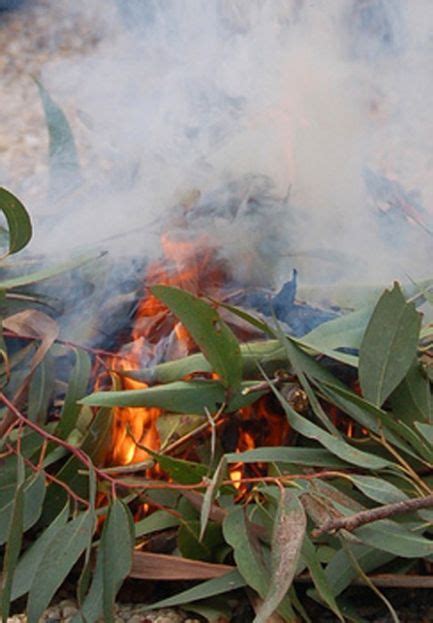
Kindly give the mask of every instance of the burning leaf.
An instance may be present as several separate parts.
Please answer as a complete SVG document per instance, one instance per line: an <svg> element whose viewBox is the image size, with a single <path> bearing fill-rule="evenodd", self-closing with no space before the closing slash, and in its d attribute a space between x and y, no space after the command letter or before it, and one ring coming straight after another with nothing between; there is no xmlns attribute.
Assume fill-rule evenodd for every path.
<svg viewBox="0 0 433 623"><path fill-rule="evenodd" d="M138 370L124 370L119 374L150 384L163 384L180 380L189 375L202 372L212 372L212 367L202 353L196 353L183 358L163 363L156 366ZM239 345L243 368L242 373L244 378L253 377L257 375L257 363L258 361L269 375L277 370L287 366L287 355L278 340L267 340L260 342L249 342Z"/></svg>
<svg viewBox="0 0 433 623"><path fill-rule="evenodd" d="M212 413L216 413L225 401L225 389L219 381L204 381L181 381L153 387L137 390L112 391L96 392L82 399L80 403L90 406L113 407L158 407L170 412L202 415L206 413L206 409ZM228 406L229 411L254 403L264 392L254 392L244 396L241 391L233 396ZM253 383L244 383L241 388L246 388L255 384Z"/></svg>
<svg viewBox="0 0 433 623"><path fill-rule="evenodd" d="M6 255L13 254L23 249L29 242L32 236L32 226L30 218L23 204L11 193L4 188L0 188L0 209L5 215L9 230L9 247Z"/></svg>
<svg viewBox="0 0 433 623"><path fill-rule="evenodd" d="M187 292L174 287L164 286L154 286L151 290L155 296L161 300L178 318L188 331L195 342L211 365L214 372L218 374L224 387L232 389L238 389L242 376L242 364L240 356L240 349L237 339L231 330L224 322L214 308Z"/></svg>
<svg viewBox="0 0 433 623"><path fill-rule="evenodd" d="M265 623L272 614L276 611L289 589L295 576L300 558L306 527L306 516L302 505L289 489L283 489L280 493L280 497L274 523L271 547L271 576L269 582L269 589L254 619L254 623Z"/></svg>
<svg viewBox="0 0 433 623"><path fill-rule="evenodd" d="M359 377L362 391L365 398L377 406L381 406L386 399L404 378L412 364L416 355L421 323L421 318L413 303L407 303L398 284L396 282L391 292L386 290L380 298L369 321L360 349L359 362Z"/></svg>

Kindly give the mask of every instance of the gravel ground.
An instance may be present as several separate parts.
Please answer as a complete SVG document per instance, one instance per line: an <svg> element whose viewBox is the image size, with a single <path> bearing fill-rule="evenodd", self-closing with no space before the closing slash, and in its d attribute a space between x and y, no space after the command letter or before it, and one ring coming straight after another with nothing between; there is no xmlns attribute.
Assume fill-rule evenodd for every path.
<svg viewBox="0 0 433 623"><path fill-rule="evenodd" d="M200 623L200 621L189 617L180 611L166 609L157 611L145 611L144 605L134 604L122 604L117 606L115 617L115 623ZM63 600L58 604L48 609L41 620L41 623L70 623L77 612L77 608L76 603L72 600ZM25 615L16 615L8 619L8 623L24 623L28 620ZM103 618L99 621L103 622Z"/></svg>

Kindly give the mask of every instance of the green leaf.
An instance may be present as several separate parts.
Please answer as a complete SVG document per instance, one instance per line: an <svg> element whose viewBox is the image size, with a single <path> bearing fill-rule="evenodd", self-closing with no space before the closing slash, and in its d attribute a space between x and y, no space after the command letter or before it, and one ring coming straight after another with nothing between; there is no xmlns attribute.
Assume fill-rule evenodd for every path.
<svg viewBox="0 0 433 623"><path fill-rule="evenodd" d="M42 506L44 499L46 490L44 477L40 474L35 474L24 483L23 490L24 499L23 522L23 530L26 531L38 521L42 511ZM12 499L8 502L6 501L0 508L0 545L7 541L8 530L13 512L14 503Z"/></svg>
<svg viewBox="0 0 433 623"><path fill-rule="evenodd" d="M208 473L208 469L205 465L182 459L175 458L167 455L160 454L150 451L151 456L156 459L163 470L175 481L182 484L191 484L200 483Z"/></svg>
<svg viewBox="0 0 433 623"><path fill-rule="evenodd" d="M349 415L363 427L377 434L383 433L388 441L414 458L418 459L420 455L412 450L411 446L406 443L405 438L412 444L414 440L415 432L404 426L404 423L398 421L392 415L368 402L358 395L339 385L329 384L331 385L320 385L321 392L330 402L338 407L345 413Z"/></svg>
<svg viewBox="0 0 433 623"><path fill-rule="evenodd" d="M392 393L390 399L392 410L396 417L411 426L416 421L432 422L433 418L432 403L432 395L429 381L423 372L418 362L414 362L404 379Z"/></svg>
<svg viewBox="0 0 433 623"><path fill-rule="evenodd" d="M221 526L212 522L208 524L202 538L199 538L200 528L200 521L196 520L182 521L178 534L178 538L177 542L179 550L184 558L209 562L217 562L217 553L225 543L222 536Z"/></svg>
<svg viewBox="0 0 433 623"><path fill-rule="evenodd" d="M344 549L339 549L325 570L325 574L327 581L334 596L337 596L345 590L358 575L357 571L354 567L347 553ZM351 544L351 550L358 563L366 574L388 563L396 557L393 555L365 545Z"/></svg>
<svg viewBox="0 0 433 623"><path fill-rule="evenodd" d="M114 623L114 608L116 595L123 581L127 577L132 565L132 554L134 542L133 518L127 506L116 498L112 503L103 530L99 547L98 556L102 557L103 591L103 606L104 620L108 623Z"/></svg>
<svg viewBox="0 0 433 623"><path fill-rule="evenodd" d="M340 317L321 324L310 332L304 335L301 339L302 343L312 348L316 351L325 354L338 348L348 348L358 350L360 346L367 324L371 316L373 308L370 304L356 311L346 314ZM343 353L335 353L336 358Z"/></svg>
<svg viewBox="0 0 433 623"><path fill-rule="evenodd" d="M227 326L213 307L189 293L174 287L164 286L153 286L150 291L165 304L177 317L186 328L195 342L220 378L223 385L227 388L238 389L242 376L242 364L240 354L240 348L237 340L231 329Z"/></svg>
<svg viewBox="0 0 433 623"><path fill-rule="evenodd" d="M140 520L134 524L135 532L135 537L137 538L159 531L178 526L180 522L179 518L168 512L163 510L158 510L141 520Z"/></svg>
<svg viewBox="0 0 433 623"><path fill-rule="evenodd" d="M246 581L248 585L256 591L264 600L269 591L270 574L264 558L264 552L252 530L243 508L239 507L234 507L227 515L223 523L223 532L225 540L232 546L234 558L239 571ZM286 597L278 609L282 616L286 615L290 622L293 618L293 611Z"/></svg>
<svg viewBox="0 0 433 623"><path fill-rule="evenodd" d="M194 373L201 372L212 372L212 367L202 353L196 353L180 359L167 362L151 367L140 370L124 370L122 375L150 384L164 384L179 380ZM240 345L243 378L253 377L257 376L257 363L258 361L268 374L272 374L277 370L287 366L287 356L284 348L282 348L278 340L268 340L259 342L249 342Z"/></svg>
<svg viewBox="0 0 433 623"><path fill-rule="evenodd" d="M369 498L381 504L388 504L401 501L408 499L408 496L400 489L396 486L382 478L373 477L371 476L351 475L351 480L362 493Z"/></svg>
<svg viewBox="0 0 433 623"><path fill-rule="evenodd" d="M433 446L433 424L429 424L421 422L415 422L414 425L415 427L427 442L429 445Z"/></svg>
<svg viewBox="0 0 433 623"><path fill-rule="evenodd" d="M398 284L396 282L391 292L386 290L380 298L371 317L361 344L359 358L359 376L361 387L364 397L375 405L380 407L392 392L404 378L412 364L416 355L421 323L421 318L413 303L407 303Z"/></svg>
<svg viewBox="0 0 433 623"><path fill-rule="evenodd" d="M204 415L207 409L214 414L225 401L226 393L222 384L217 381L201 381L183 381L137 390L113 391L96 392L82 399L80 403L90 406L113 407L158 407L169 412ZM264 392L253 392L244 396L240 391L232 399L228 406L228 410L234 410L253 403L262 396ZM241 387L249 387L255 383L245 383Z"/></svg>
<svg viewBox="0 0 433 623"><path fill-rule="evenodd" d="M50 602L56 591L60 586L77 560L87 547L95 528L95 517L93 512L87 511L82 513L62 527L54 536L49 547L44 553L38 566L30 589L27 608L28 623L37 623Z"/></svg>
<svg viewBox="0 0 433 623"><path fill-rule="evenodd" d="M28 274L10 278L0 282L0 290L7 290L33 284L49 278L55 277L63 273L81 266L89 262L100 258L104 256L106 252L102 252L97 254L93 254L83 255L68 261L56 263L54 266L48 267Z"/></svg>
<svg viewBox="0 0 433 623"><path fill-rule="evenodd" d="M282 602L292 584L300 558L307 522L304 510L300 502L289 489L282 489L275 518L271 546L271 574L269 588L265 597L257 612L253 623L266 623Z"/></svg>
<svg viewBox="0 0 433 623"><path fill-rule="evenodd" d="M353 464L371 469L382 469L386 467L390 467L394 464L373 454L361 451L351 446L342 439L336 438L316 425L300 415L295 411L276 388L272 387L273 391L279 400L287 416L288 421L292 428L302 435L310 439L317 441L329 451L348 463Z"/></svg>
<svg viewBox="0 0 433 623"><path fill-rule="evenodd" d="M29 387L27 416L32 422L45 423L47 416L48 409L54 388L54 361L49 351L36 369L31 379Z"/></svg>
<svg viewBox="0 0 433 623"><path fill-rule="evenodd" d="M1 581L0 606L2 621L8 621L11 597L13 579L21 548L24 525L24 460L19 456L17 484L12 512L10 518L10 522L6 547L3 564L3 569Z"/></svg>
<svg viewBox="0 0 433 623"><path fill-rule="evenodd" d="M410 531L402 525L390 520L380 520L359 528L353 533L366 544L386 552L405 558L422 558L433 554L433 541L418 535Z"/></svg>
<svg viewBox="0 0 433 623"><path fill-rule="evenodd" d="M81 175L77 152L73 135L69 124L62 110L51 97L41 82L35 79L43 106L49 134L49 153L51 185L51 191L57 193L60 191L64 192L76 185L81 181Z"/></svg>
<svg viewBox="0 0 433 623"><path fill-rule="evenodd" d="M78 402L86 393L91 370L91 360L87 352L81 349L75 349L75 355L76 359L74 368L71 374L65 399L60 418L55 434L62 439L66 439L75 426L82 406Z"/></svg>
<svg viewBox="0 0 433 623"><path fill-rule="evenodd" d="M336 437L340 437L339 433L331 421L329 417L324 411L309 382L306 373L306 369L304 369L303 362L306 361L305 354L301 351L299 347L284 335L278 326L278 332L282 346L286 349L287 354L289 361L293 364L294 371L306 393L312 409L317 418L330 433Z"/></svg>
<svg viewBox="0 0 433 623"><path fill-rule="evenodd" d="M339 468L347 466L347 463L340 460L331 453L326 450L319 448L289 447L264 447L237 453L229 453L225 455L226 459L228 463L249 463L262 462L267 463L271 462L320 467Z"/></svg>
<svg viewBox="0 0 433 623"><path fill-rule="evenodd" d="M317 591L323 601L334 613L340 621L344 622L344 618L340 611L336 602L335 595L329 583L324 570L319 561L316 550L311 540L305 535L302 550L302 556L309 569L312 580Z"/></svg>
<svg viewBox="0 0 433 623"><path fill-rule="evenodd" d="M183 605L195 601L204 599L229 592L245 586L246 582L236 569L220 577L214 578L201 583L194 587L166 599L161 600L146 607L146 609L166 608Z"/></svg>
<svg viewBox="0 0 433 623"><path fill-rule="evenodd" d="M110 444L112 432L112 413L110 410L100 409L94 418L81 444L82 451L90 457L94 465L100 464ZM83 469L83 465L76 457L71 456L61 468L56 475L57 478L68 484L71 489L82 497L87 498L89 494L89 479L84 475L79 472ZM44 520L48 522L52 521L53 516L59 513L66 501L67 495L64 489L55 483L51 483L48 488L46 502L44 506Z"/></svg>
<svg viewBox="0 0 433 623"><path fill-rule="evenodd" d="M27 593L30 589L35 577L36 572L45 553L49 548L53 539L66 523L69 515L69 501L58 516L52 522L44 532L32 544L25 552L18 562L14 576L12 590L12 601Z"/></svg>
<svg viewBox="0 0 433 623"><path fill-rule="evenodd" d="M264 599L268 592L269 582L269 572L266 566L259 546L255 538L252 534L250 526L245 514L245 510L241 507L234 507L227 515L223 523L223 531L224 537L228 544L232 546L235 561L239 571L249 585Z"/></svg>
<svg viewBox="0 0 433 623"><path fill-rule="evenodd" d="M9 231L9 247L6 255L13 254L23 249L29 242L32 236L32 226L30 218L23 204L11 193L4 188L0 188L0 209L5 215Z"/></svg>
<svg viewBox="0 0 433 623"><path fill-rule="evenodd" d="M202 541L207 525L211 508L220 487L221 486L225 476L227 467L227 461L225 456L222 457L207 488L203 497L203 501L201 509L200 524L200 531L199 540Z"/></svg>

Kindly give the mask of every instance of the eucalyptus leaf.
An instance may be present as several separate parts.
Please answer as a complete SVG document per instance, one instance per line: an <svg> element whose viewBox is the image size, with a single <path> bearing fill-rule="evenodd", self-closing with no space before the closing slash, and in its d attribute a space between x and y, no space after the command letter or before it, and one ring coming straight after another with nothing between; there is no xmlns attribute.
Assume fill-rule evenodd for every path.
<svg viewBox="0 0 433 623"><path fill-rule="evenodd" d="M284 398L274 386L272 389L279 400L293 429L302 435L310 439L317 441L330 452L334 454L340 459L346 462L371 469L382 469L386 467L391 467L393 464L389 461L371 453L367 453L349 445L345 440L336 438L312 422L297 413Z"/></svg>
<svg viewBox="0 0 433 623"><path fill-rule="evenodd" d="M63 273L84 265L89 262L96 260L104 256L106 253L100 253L96 254L91 254L83 255L65 262L59 262L54 265L34 272L4 280L0 282L0 290L7 290L33 284L49 278L55 277Z"/></svg>
<svg viewBox="0 0 433 623"><path fill-rule="evenodd" d="M196 414L203 415L207 410L214 414L226 400L226 391L222 384L217 381L202 380L200 381L180 381L138 390L96 392L82 399L80 403L90 406L113 407L158 407L174 413ZM240 391L234 395L228 405L227 411L235 410L253 403L262 396L264 392L253 392L245 396ZM247 388L255 383L245 383L240 387Z"/></svg>
<svg viewBox="0 0 433 623"><path fill-rule="evenodd" d="M273 463L283 463L318 467L341 468L347 466L347 463L337 458L330 452L321 448L289 447L261 447L239 453L235 452L226 454L225 456L228 463L254 463L258 462Z"/></svg>
<svg viewBox="0 0 433 623"><path fill-rule="evenodd" d="M42 511L42 506L45 496L46 490L44 477L40 474L36 474L25 481L23 488L24 503L23 518L23 530L25 531L32 527L38 520ZM7 541L8 529L13 512L14 504L14 499L4 503L0 509L0 545Z"/></svg>
<svg viewBox="0 0 433 623"><path fill-rule="evenodd" d="M199 540L202 541L207 525L211 508L220 487L226 474L227 462L226 457L223 455L205 492L201 509L200 524L200 531Z"/></svg>
<svg viewBox="0 0 433 623"><path fill-rule="evenodd" d="M238 389L242 376L242 366L239 343L231 330L221 318L215 308L187 292L174 287L164 286L153 286L151 289L153 294L165 304L166 304L186 328L195 342L220 378L223 385L227 388Z"/></svg>
<svg viewBox="0 0 433 623"><path fill-rule="evenodd" d="M75 142L69 123L63 111L59 106L52 98L44 86L40 81L35 79L43 106L49 134L49 151L51 191L55 194L69 190L81 181L81 174Z"/></svg>
<svg viewBox="0 0 433 623"><path fill-rule="evenodd" d="M258 609L253 623L266 623L282 602L293 582L301 555L301 551L306 529L306 516L302 505L289 489L283 489L280 493L280 498L274 521L274 526L271 545L271 574L268 591L262 603Z"/></svg>
<svg viewBox="0 0 433 623"><path fill-rule="evenodd" d="M63 527L66 523L69 515L69 502L46 529L30 546L21 557L16 568L13 581L12 592L12 601L27 593L30 589L35 577L36 572L45 553L49 548L52 541L56 535Z"/></svg>
<svg viewBox="0 0 433 623"><path fill-rule="evenodd" d="M175 606L180 606L192 602L204 599L229 592L245 586L246 582L237 570L233 570L220 577L214 578L201 583L194 587L186 590L173 596L149 605L146 609L167 608Z"/></svg>
<svg viewBox="0 0 433 623"><path fill-rule="evenodd" d="M1 588L0 599L0 610L2 621L7 621L9 615L12 587L13 580L22 544L24 525L24 460L19 456L17 480L17 485L14 498L13 507L10 517L10 523L8 531L7 541L3 563L3 569L0 584Z"/></svg>
<svg viewBox="0 0 433 623"><path fill-rule="evenodd" d="M324 570L321 565L314 545L307 535L306 537L305 535L302 547L302 557L307 565L315 587L322 600L334 613L340 621L344 622L343 616L337 604L335 595L332 588L329 583Z"/></svg>
<svg viewBox="0 0 433 623"><path fill-rule="evenodd" d="M87 352L81 349L75 349L75 365L69 380L68 387L63 406L60 416L60 420L56 429L55 434L62 439L66 439L76 425L77 419L80 412L81 406L78 401L85 396L89 380L91 369L91 361Z"/></svg>
<svg viewBox="0 0 433 623"><path fill-rule="evenodd" d="M9 231L9 246L7 254L14 254L26 247L32 236L32 224L28 213L22 203L14 195L4 188L0 188L0 209L6 217Z"/></svg>
<svg viewBox="0 0 433 623"><path fill-rule="evenodd" d="M98 557L102 558L101 569L102 567L103 583L102 597L104 620L108 623L114 623L114 608L116 595L123 581L127 577L132 565L132 554L134 542L133 518L128 508L122 501L115 499L110 506L109 513L104 525L98 551Z"/></svg>
<svg viewBox="0 0 433 623"><path fill-rule="evenodd" d="M375 405L380 407L405 376L409 370L416 355L421 323L421 318L413 303L407 303L399 286L396 282L391 291L386 290L380 298L370 319L360 347L359 362L359 376L361 387L364 397Z"/></svg>
<svg viewBox="0 0 433 623"><path fill-rule="evenodd" d="M95 528L95 517L93 512L87 511L80 514L66 524L56 533L51 541L50 546L44 553L39 563L30 589L27 608L28 623L37 623L50 602L56 591L60 586L75 563L87 547Z"/></svg>

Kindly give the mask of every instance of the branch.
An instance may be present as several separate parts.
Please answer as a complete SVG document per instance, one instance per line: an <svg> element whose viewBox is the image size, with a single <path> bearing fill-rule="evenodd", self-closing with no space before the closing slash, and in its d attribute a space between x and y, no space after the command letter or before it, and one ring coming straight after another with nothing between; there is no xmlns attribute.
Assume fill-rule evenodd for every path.
<svg viewBox="0 0 433 623"><path fill-rule="evenodd" d="M363 525L379 520L395 516L396 515L415 511L433 506L433 494L423 497L413 498L398 502L377 507L372 509L364 510L352 515L327 520L323 525L313 531L313 537L317 537L324 533L335 532L342 529L350 532Z"/></svg>

